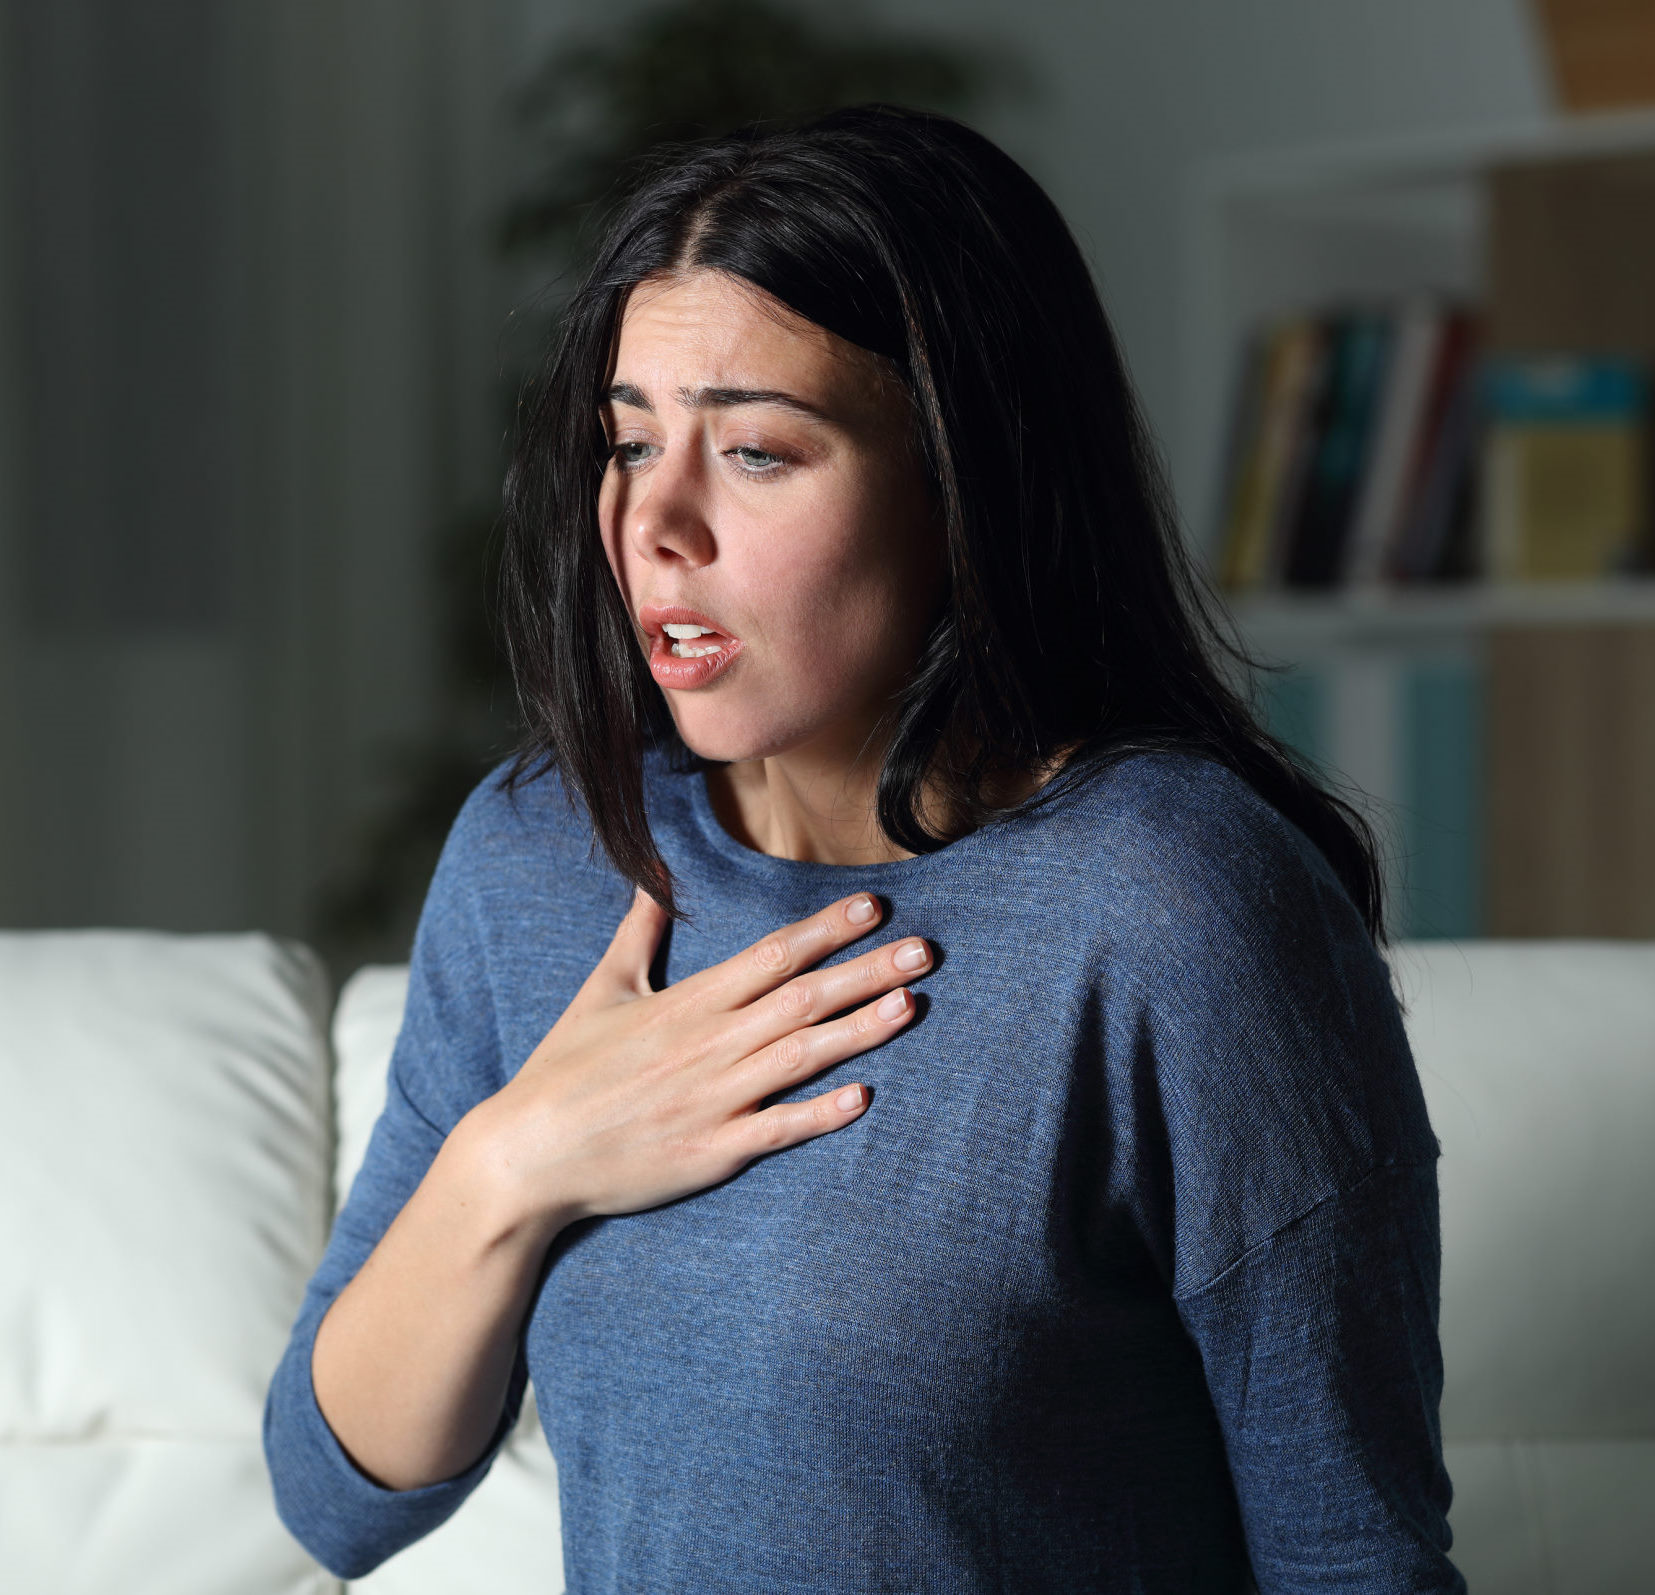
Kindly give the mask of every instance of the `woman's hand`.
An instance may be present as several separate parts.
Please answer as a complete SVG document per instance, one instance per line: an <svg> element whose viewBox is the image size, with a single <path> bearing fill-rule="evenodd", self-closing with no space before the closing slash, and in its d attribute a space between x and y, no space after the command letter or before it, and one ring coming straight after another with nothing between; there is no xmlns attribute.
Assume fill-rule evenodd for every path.
<svg viewBox="0 0 1655 1595"><path fill-rule="evenodd" d="M853 1084L810 1100L762 1107L761 1101L895 1035L910 1019L915 1003L902 982L930 966L930 948L921 938L904 939L827 969L800 973L873 927L880 915L877 900L863 893L772 933L735 956L657 993L647 978L668 915L641 889L591 976L515 1077L474 1111L475 1126L511 1207L528 1227L550 1235L578 1218L648 1209L723 1181L758 1157L852 1123L868 1103L865 1087Z"/></svg>

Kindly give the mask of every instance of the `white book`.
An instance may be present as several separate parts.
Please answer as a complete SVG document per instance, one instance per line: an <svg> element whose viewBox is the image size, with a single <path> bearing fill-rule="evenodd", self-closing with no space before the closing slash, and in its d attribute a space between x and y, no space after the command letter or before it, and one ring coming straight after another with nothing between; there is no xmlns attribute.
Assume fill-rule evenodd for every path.
<svg viewBox="0 0 1655 1595"><path fill-rule="evenodd" d="M1429 399L1432 378L1447 317L1446 308L1435 295L1415 295L1404 301L1397 311L1394 348L1381 399L1374 438L1358 496L1341 579L1347 587L1377 585L1383 580L1385 555L1392 542L1409 483L1418 435Z"/></svg>

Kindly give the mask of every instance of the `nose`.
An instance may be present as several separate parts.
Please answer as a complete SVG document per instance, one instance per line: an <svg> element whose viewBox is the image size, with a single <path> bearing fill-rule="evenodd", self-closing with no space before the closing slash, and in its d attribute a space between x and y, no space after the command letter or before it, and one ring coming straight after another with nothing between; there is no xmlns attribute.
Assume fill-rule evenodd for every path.
<svg viewBox="0 0 1655 1595"><path fill-rule="evenodd" d="M706 489L693 447L667 447L646 474L623 489L622 528L636 554L654 564L682 561L696 568L710 562L714 552L714 538L707 514Z"/></svg>

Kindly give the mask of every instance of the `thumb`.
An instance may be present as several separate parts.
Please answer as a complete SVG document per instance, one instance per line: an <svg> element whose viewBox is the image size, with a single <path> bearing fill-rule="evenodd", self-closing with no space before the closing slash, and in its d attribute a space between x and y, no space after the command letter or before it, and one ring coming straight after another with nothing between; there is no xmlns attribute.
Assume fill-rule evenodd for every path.
<svg viewBox="0 0 1655 1595"><path fill-rule="evenodd" d="M641 887L636 887L630 906L618 925L602 961L613 981L629 993L643 995L650 994L649 971L660 941L662 931L669 918L667 911Z"/></svg>

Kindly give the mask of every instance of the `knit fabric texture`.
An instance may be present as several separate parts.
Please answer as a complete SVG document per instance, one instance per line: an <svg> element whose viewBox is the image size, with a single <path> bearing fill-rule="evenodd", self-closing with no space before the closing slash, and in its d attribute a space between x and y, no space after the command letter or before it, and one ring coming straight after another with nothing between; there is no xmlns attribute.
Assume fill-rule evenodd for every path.
<svg viewBox="0 0 1655 1595"><path fill-rule="evenodd" d="M294 1535L337 1575L359 1577L460 1509L514 1421L529 1377L558 1469L570 1595L910 1592L1195 1595L1259 1591L1464 1591L1447 1555L1450 1490L1439 1439L1437 1152L1388 969L1320 850L1231 770L1196 753L1138 753L1041 811L990 825L930 855L857 868L770 857L724 831L700 775L674 773L658 751L645 759L651 825L691 922L669 928L656 984L674 984L862 887L885 900L883 922L823 964L917 933L937 954L907 1028L775 1099L798 1100L855 1080L871 1086L871 1106L849 1126L762 1158L725 1183L655 1210L576 1223L553 1243L493 1445L465 1474L421 1489L387 1491L356 1469L319 1413L309 1373L316 1326L410 1196L459 1118L505 1084L562 1012L606 948L632 896L550 774L508 796L492 776L470 798L443 851L419 926L386 1107L267 1394L264 1441L280 1514Z"/></svg>

